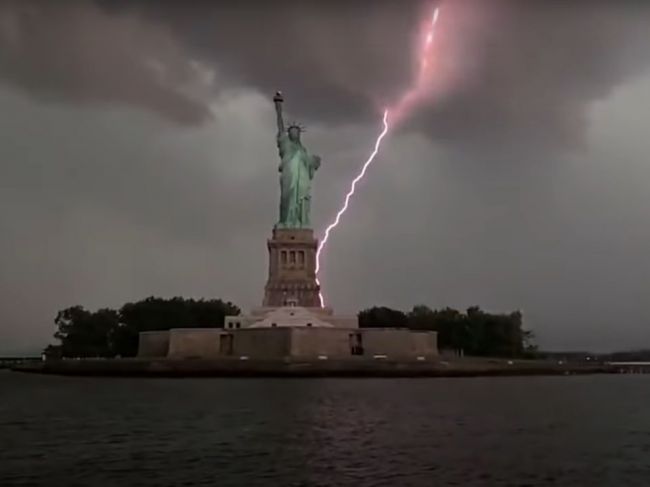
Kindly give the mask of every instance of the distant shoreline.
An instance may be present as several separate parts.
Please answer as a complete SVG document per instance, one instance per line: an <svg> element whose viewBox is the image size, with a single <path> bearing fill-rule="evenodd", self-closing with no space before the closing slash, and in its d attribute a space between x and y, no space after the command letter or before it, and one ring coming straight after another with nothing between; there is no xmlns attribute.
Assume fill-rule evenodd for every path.
<svg viewBox="0 0 650 487"><path fill-rule="evenodd" d="M620 373L620 368L606 364L591 364L565 363L556 361L491 359L484 358L440 359L425 361L393 361L382 359L360 358L340 360L242 360L238 358L224 359L190 359L182 360L160 359L137 359L126 359L47 360L16 365L11 370L18 372L78 376L131 377L376 377L460 377L507 376L572 375Z"/></svg>

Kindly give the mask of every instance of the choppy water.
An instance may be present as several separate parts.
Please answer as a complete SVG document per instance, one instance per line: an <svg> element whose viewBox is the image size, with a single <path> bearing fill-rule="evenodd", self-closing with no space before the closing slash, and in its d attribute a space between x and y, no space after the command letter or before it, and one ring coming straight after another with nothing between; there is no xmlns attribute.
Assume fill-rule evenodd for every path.
<svg viewBox="0 0 650 487"><path fill-rule="evenodd" d="M481 485L510 486L650 486L650 376L612 376L458 379L288 379L101 379L53 377L1 372L0 377L0 485L107 486L409 486Z"/></svg>

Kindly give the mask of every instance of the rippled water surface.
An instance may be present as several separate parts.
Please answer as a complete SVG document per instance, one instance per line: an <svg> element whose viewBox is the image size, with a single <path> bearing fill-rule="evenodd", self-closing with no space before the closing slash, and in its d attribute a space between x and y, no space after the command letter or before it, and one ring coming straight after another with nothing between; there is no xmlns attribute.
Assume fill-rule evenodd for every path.
<svg viewBox="0 0 650 487"><path fill-rule="evenodd" d="M54 377L2 372L0 376L0 485L107 486L409 486L479 485L650 486L650 376L616 376L450 379L127 379Z"/></svg>

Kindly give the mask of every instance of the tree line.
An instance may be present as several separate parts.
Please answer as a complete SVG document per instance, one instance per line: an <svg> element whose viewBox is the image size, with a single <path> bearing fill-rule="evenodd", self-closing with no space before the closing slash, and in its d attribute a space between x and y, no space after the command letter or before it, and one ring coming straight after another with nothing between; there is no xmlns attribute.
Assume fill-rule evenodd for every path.
<svg viewBox="0 0 650 487"><path fill-rule="evenodd" d="M483 311L478 306L470 307L464 312L449 308L434 310L424 305L417 305L409 312L383 307L373 307L359 312L359 327L395 327L438 332L438 345L440 349L445 349L472 356L520 357L533 356L536 352L536 347L533 343L534 336L532 332L523 328L523 317L520 311L503 314L494 314Z"/></svg>
<svg viewBox="0 0 650 487"><path fill-rule="evenodd" d="M138 335L142 331L168 330L172 328L194 328L223 327L225 315L240 315L240 309L234 304L217 299L209 300L197 300L178 297L167 299L151 297L142 300L125 304L118 310L105 308L94 311L87 310L81 306L73 306L58 312L54 321L57 328L54 337L61 343L46 347L45 353L52 356L75 357L129 357L137 355Z"/></svg>
<svg viewBox="0 0 650 487"><path fill-rule="evenodd" d="M233 304L219 299L205 300L186 299L179 297L168 299L150 297L143 300L127 303L117 310L106 308L90 311L80 306L69 307L58 312L54 321L57 329L54 335L60 344L47 346L45 353L51 356L76 357L131 357L137 354L139 332L179 328L224 327L224 316L240 314L240 308ZM360 327L392 327L436 331L438 335L438 344L441 349L450 349L466 355L479 356L520 357L530 355L536 350L532 343L533 333L523 329L523 316L517 311L505 314L493 314L485 312L478 307L472 307L463 312L449 308L435 310L420 304L408 312L379 306L366 309L358 314Z"/></svg>

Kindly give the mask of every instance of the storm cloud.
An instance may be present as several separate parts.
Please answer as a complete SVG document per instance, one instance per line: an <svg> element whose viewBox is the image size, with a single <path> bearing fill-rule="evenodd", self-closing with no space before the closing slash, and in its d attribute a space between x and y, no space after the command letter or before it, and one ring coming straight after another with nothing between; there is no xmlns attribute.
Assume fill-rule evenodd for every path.
<svg viewBox="0 0 650 487"><path fill-rule="evenodd" d="M437 35L431 96L420 105L409 127L435 139L479 147L537 143L552 149L578 148L583 142L588 104L607 96L616 86L645 71L650 63L646 34L650 28L648 9L643 2L550 2L505 0L416 2L378 1L345 1L215 2L197 0L190 2L68 2L64 5L35 1L8 1L2 5L0 72L1 79L42 98L66 101L120 103L147 108L181 124L198 124L210 118L208 91L217 92L226 88L253 89L270 94L281 88L291 101L291 112L305 121L369 122L385 104L390 104L409 83L414 72L413 54L423 23L436 4L442 9Z"/></svg>
<svg viewBox="0 0 650 487"><path fill-rule="evenodd" d="M20 89L39 99L50 101L87 103L122 104L149 109L175 122L186 124L197 124L209 117L208 106L183 92L183 87L192 83L198 76L182 46L166 29L132 15L109 14L91 2L76 1L63 2L7 0L0 3L0 77L4 82Z"/></svg>

